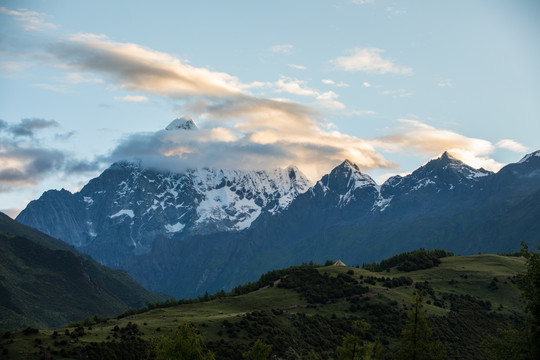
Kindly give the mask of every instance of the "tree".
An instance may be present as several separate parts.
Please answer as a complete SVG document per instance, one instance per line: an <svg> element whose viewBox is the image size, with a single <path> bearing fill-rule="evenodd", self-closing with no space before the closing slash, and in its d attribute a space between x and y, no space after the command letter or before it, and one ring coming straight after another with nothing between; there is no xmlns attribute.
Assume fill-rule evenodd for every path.
<svg viewBox="0 0 540 360"><path fill-rule="evenodd" d="M259 338L247 352L243 353L243 358L249 360L267 360L272 350L272 346L270 345L264 344Z"/></svg>
<svg viewBox="0 0 540 360"><path fill-rule="evenodd" d="M353 332L352 334L347 334L343 339L342 345L337 348L338 360L365 360L380 359L382 356L382 346L380 342L362 344L359 338L364 336L371 326L369 323L362 319L362 320L353 322L352 328Z"/></svg>
<svg viewBox="0 0 540 360"><path fill-rule="evenodd" d="M424 360L441 359L445 357L445 351L444 346L439 340L435 341L431 341L431 329L428 321L423 311L423 294L417 293L414 297L413 304L413 308L408 314L408 322L402 331L402 335L398 347L398 358L405 360Z"/></svg>
<svg viewBox="0 0 540 360"><path fill-rule="evenodd" d="M203 336L197 332L193 324L184 324L183 326L179 326L178 330L170 337L162 337L155 346L156 359L161 360L214 360L215 358L213 353L205 348Z"/></svg>
<svg viewBox="0 0 540 360"><path fill-rule="evenodd" d="M522 248L520 253L526 260L526 272L518 278L517 285L521 292L521 296L526 300L526 308L528 315L524 328L520 330L513 328L506 330L498 329L499 337L489 336L483 344L485 349L492 355L494 359L502 359L531 360L540 359L540 322L540 254L529 251L527 243L521 242Z"/></svg>
<svg viewBox="0 0 540 360"><path fill-rule="evenodd" d="M521 242L522 247L521 254L526 260L526 272L519 280L517 284L522 293L521 296L527 301L526 308L528 311L528 317L526 333L526 337L528 344L528 358L533 359L540 359L540 270L540 254L535 252L529 251L528 246L525 242Z"/></svg>

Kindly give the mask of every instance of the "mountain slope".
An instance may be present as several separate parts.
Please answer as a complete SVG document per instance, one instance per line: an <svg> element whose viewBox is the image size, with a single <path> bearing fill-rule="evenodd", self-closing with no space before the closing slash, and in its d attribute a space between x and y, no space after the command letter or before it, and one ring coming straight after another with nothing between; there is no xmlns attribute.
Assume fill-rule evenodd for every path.
<svg viewBox="0 0 540 360"><path fill-rule="evenodd" d="M111 270L87 257L79 254L71 247L60 241L16 222L0 212L0 291L0 328L7 329L30 326L55 327L96 314L101 315L111 315L122 311L130 307L139 307L151 301L164 300L164 296L147 291L124 272Z"/></svg>
<svg viewBox="0 0 540 360"><path fill-rule="evenodd" d="M306 358L311 351L324 358L336 358L336 348L341 345L345 335L352 332L353 321L363 319L372 325L361 339L368 342L380 340L386 352L392 351L405 324L413 293L422 289L426 292L424 306L435 336L445 343L449 359L486 359L490 357L482 351L481 344L487 336L522 319L524 311L514 277L525 269L524 258L484 255L443 257L439 266L407 272L393 268L383 272L376 272L345 266L304 265L271 272L263 276L258 282L239 287L231 293L188 302L170 302L161 306L128 313L116 319L110 319L105 323L86 323L83 334L74 328L68 328L70 334L78 333L76 342L70 343L73 337L60 330L55 338L48 330L35 335L13 334L13 344L6 338L2 343L15 358L21 354L27 359L38 358L43 354L33 345L41 339L40 348L48 349L52 358L67 357L78 358L81 354L93 358L111 357L125 351L133 358L143 357L153 339L172 334L178 327L180 320L193 323L204 336L208 347L215 353L217 359L239 359L257 339L272 345L272 355L284 359Z"/></svg>

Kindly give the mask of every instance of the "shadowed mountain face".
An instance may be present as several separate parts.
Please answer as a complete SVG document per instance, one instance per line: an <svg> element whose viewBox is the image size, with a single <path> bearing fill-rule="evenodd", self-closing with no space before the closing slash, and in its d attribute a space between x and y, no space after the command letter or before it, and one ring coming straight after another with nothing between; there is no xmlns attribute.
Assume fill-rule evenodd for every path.
<svg viewBox="0 0 540 360"><path fill-rule="evenodd" d="M257 278L264 271L312 260L321 262L339 258L349 265L376 261L395 253L420 247L445 249L459 253L517 251L521 240L534 244L538 240L537 221L540 217L537 198L540 190L540 150L494 173L470 167L446 153L404 177L396 176L379 185L346 160L310 188L306 180L296 168L266 172L235 172L211 169L190 170L182 174L165 173L141 168L133 163L116 163L77 193L53 191L30 203L17 220L58 236L105 263L125 269L145 286L177 296L192 296L226 289Z"/></svg>
<svg viewBox="0 0 540 360"><path fill-rule="evenodd" d="M114 315L132 307L140 307L152 301L163 300L164 296L147 291L123 271L109 269L86 256L80 254L72 247L60 241L21 224L0 213L0 289L0 329L23 328L27 326L56 327L95 315Z"/></svg>

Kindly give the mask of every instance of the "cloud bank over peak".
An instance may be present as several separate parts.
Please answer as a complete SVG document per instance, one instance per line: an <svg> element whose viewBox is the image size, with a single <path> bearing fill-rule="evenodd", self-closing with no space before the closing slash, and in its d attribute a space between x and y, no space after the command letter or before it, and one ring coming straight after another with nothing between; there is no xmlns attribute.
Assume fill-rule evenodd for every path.
<svg viewBox="0 0 540 360"><path fill-rule="evenodd" d="M281 99L255 96L246 91L252 87L271 86L279 92L314 98L314 105L332 109L343 109L344 105L336 100L338 96L334 91L323 92L306 86L305 82L295 79L283 78L272 84L258 83L244 84L235 76L189 65L174 56L135 44L114 42L103 35L89 34L77 34L64 41L56 43L49 48L63 66L71 70L97 73L125 90L173 99L182 113L192 114L196 120L204 120L205 126L195 134L167 134L162 131L128 136L111 153L111 160L119 160L123 158L138 158L153 166L178 169L195 166L202 166L261 169L297 165L310 177L316 178L347 157L367 169L396 166L375 151L367 141L335 131L327 131L324 117L314 106ZM137 95L116 98L125 101L147 101L147 96ZM273 50L282 52L293 48L288 44Z"/></svg>

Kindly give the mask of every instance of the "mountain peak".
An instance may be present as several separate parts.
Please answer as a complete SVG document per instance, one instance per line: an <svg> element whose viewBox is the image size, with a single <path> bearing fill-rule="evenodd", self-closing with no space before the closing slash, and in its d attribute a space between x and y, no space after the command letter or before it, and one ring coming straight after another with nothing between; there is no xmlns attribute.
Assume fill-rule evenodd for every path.
<svg viewBox="0 0 540 360"><path fill-rule="evenodd" d="M354 170L357 172L361 172L359 166L347 159L346 159L337 167L340 168L349 168Z"/></svg>
<svg viewBox="0 0 540 360"><path fill-rule="evenodd" d="M457 160L459 160L453 156L447 151L445 151L440 157L440 159Z"/></svg>
<svg viewBox="0 0 540 360"><path fill-rule="evenodd" d="M164 129L169 131L180 130L198 130L199 128L193 119L189 116L185 116L181 117L174 120Z"/></svg>
<svg viewBox="0 0 540 360"><path fill-rule="evenodd" d="M518 163L523 163L528 161L535 157L540 157L540 150L538 150L524 156Z"/></svg>

